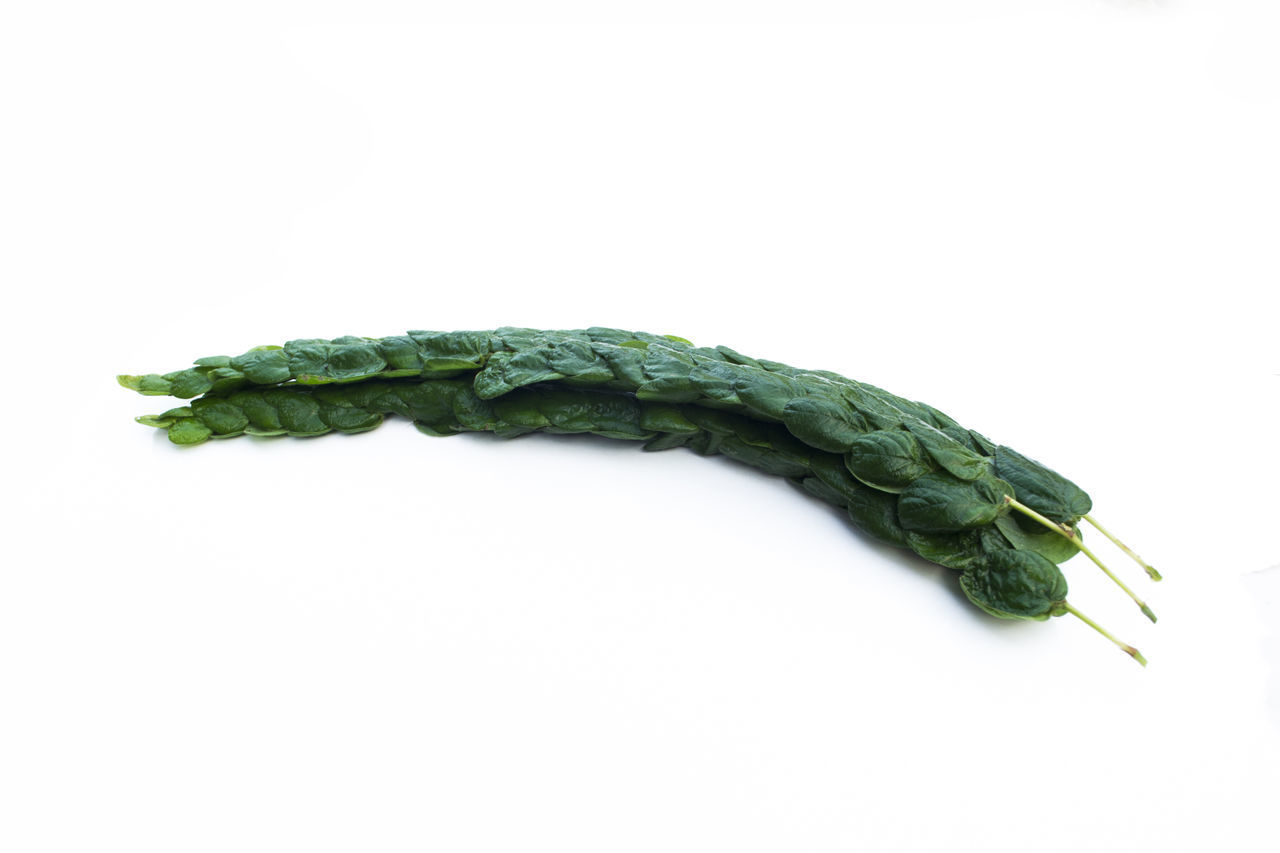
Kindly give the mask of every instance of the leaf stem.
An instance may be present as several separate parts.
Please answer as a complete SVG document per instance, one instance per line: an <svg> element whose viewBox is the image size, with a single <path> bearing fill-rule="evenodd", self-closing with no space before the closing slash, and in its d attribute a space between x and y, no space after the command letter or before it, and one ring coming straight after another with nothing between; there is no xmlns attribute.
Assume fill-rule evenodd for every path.
<svg viewBox="0 0 1280 853"><path fill-rule="evenodd" d="M1004 501L1015 509L1068 539L1091 560L1137 604L1143 613L1154 623L1158 620L1150 607L1141 599L1102 562L1082 541L1077 532L1066 526L1058 524L1006 494Z"/></svg>
<svg viewBox="0 0 1280 853"><path fill-rule="evenodd" d="M1135 552L1110 532L1088 513L1082 517L1107 538L1139 564L1154 581L1162 580L1161 574L1151 565L1144 560Z"/></svg>
<svg viewBox="0 0 1280 853"><path fill-rule="evenodd" d="M1144 667L1148 664L1145 657L1134 647L1122 642L1067 602L1061 602L1067 612L1069 612L1110 640Z"/></svg>

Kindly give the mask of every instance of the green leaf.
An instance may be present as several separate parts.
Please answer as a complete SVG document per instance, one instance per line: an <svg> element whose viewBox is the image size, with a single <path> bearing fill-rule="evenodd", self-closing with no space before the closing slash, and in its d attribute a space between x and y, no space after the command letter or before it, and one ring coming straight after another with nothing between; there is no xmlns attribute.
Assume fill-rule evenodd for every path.
<svg viewBox="0 0 1280 853"><path fill-rule="evenodd" d="M456 399L466 385L454 380L430 380L418 382L388 384L387 389L379 397L375 408L379 411L391 412L413 420L433 424L456 421L455 405Z"/></svg>
<svg viewBox="0 0 1280 853"><path fill-rule="evenodd" d="M871 426L878 430L894 430L901 427L903 418L902 412L885 399L893 396L866 383L853 383L840 377L836 378L843 380L839 385L841 393L868 422Z"/></svg>
<svg viewBox="0 0 1280 853"><path fill-rule="evenodd" d="M647 438L649 433L641 428L639 405L633 398L624 395L569 391L552 392L537 395L538 404L542 412L557 429L573 433L590 432L616 437Z"/></svg>
<svg viewBox="0 0 1280 853"><path fill-rule="evenodd" d="M851 442L845 458L846 465L857 479L877 489L893 492L902 490L933 469L918 441L909 432L899 429L874 431L858 437Z"/></svg>
<svg viewBox="0 0 1280 853"><path fill-rule="evenodd" d="M971 443L977 451L988 457L994 456L996 451L997 446L983 435L972 430L967 431Z"/></svg>
<svg viewBox="0 0 1280 853"><path fill-rule="evenodd" d="M276 434L285 431L280 421L277 407L269 402L260 390L236 392L227 399L242 411L251 423L244 429L255 434Z"/></svg>
<svg viewBox="0 0 1280 853"><path fill-rule="evenodd" d="M254 384L261 385L271 385L287 381L292 378L288 358L282 349L262 349L249 352L230 360L230 364L218 366L235 368L243 373L245 379Z"/></svg>
<svg viewBox="0 0 1280 853"><path fill-rule="evenodd" d="M772 437L767 425L724 410L697 406L689 406L684 409L685 417L702 430L718 436L735 435L751 444L764 447L770 446Z"/></svg>
<svg viewBox="0 0 1280 853"><path fill-rule="evenodd" d="M785 408L792 402L805 396L807 392L803 385L787 377L757 370L747 375L746 368L739 368L741 372L735 382L733 388L736 397L758 416L777 421L783 421Z"/></svg>
<svg viewBox="0 0 1280 853"><path fill-rule="evenodd" d="M456 392L452 395L451 402L454 419L461 428L474 431L490 430L494 429L498 419L491 402L480 398L470 386L458 381Z"/></svg>
<svg viewBox="0 0 1280 853"><path fill-rule="evenodd" d="M1066 579L1052 562L1031 551L1003 550L988 553L986 559L978 561L966 569L960 580L961 587L971 601L989 614L1002 618L1042 621L1059 612L1068 592Z"/></svg>
<svg viewBox="0 0 1280 853"><path fill-rule="evenodd" d="M956 441L936 428L919 420L909 418L904 420L904 426L914 435L928 455L943 469L962 480L974 480L989 471L990 466L988 460Z"/></svg>
<svg viewBox="0 0 1280 853"><path fill-rule="evenodd" d="M1062 563L1079 553L1080 549L1069 539L1020 514L1008 513L999 517L994 524L1008 543L1015 549L1033 551L1055 563ZM1077 529L1077 536L1081 535Z"/></svg>
<svg viewBox="0 0 1280 853"><path fill-rule="evenodd" d="M644 352L644 376L650 380L679 379L687 381L694 366L694 360L689 356L678 352L666 346L649 346Z"/></svg>
<svg viewBox="0 0 1280 853"><path fill-rule="evenodd" d="M553 423L541 410L536 395L520 394L509 394L493 401L492 406L497 417L503 422L512 426L531 430L544 429Z"/></svg>
<svg viewBox="0 0 1280 853"><path fill-rule="evenodd" d="M168 430L168 439L173 443L179 445L193 445L201 443L209 439L213 433L211 429L199 421L193 418L177 420Z"/></svg>
<svg viewBox="0 0 1280 853"><path fill-rule="evenodd" d="M227 395L244 386L245 382L245 376L240 370L229 367L209 369L208 378L212 384L206 394L217 395Z"/></svg>
<svg viewBox="0 0 1280 853"><path fill-rule="evenodd" d="M214 386L208 375L209 370L205 368L191 368L165 376L171 382L168 394L183 399L188 399L196 397L210 390Z"/></svg>
<svg viewBox="0 0 1280 853"><path fill-rule="evenodd" d="M632 390L647 382L643 370L644 355L642 350L625 345L613 345L597 343L592 347L605 363L615 378L615 386Z"/></svg>
<svg viewBox="0 0 1280 853"><path fill-rule="evenodd" d="M363 432L375 428L383 422L383 416L358 407L350 406L341 406L321 403L320 417L326 424L335 429L347 433Z"/></svg>
<svg viewBox="0 0 1280 853"><path fill-rule="evenodd" d="M560 341L553 341L546 346L546 364L552 370L565 376L567 384L586 386L601 385L614 380L614 374L607 364L599 358L589 342L571 339Z"/></svg>
<svg viewBox="0 0 1280 853"><path fill-rule="evenodd" d="M167 396L172 394L172 381L162 376L154 374L143 375L137 378L137 391L143 395L154 396Z"/></svg>
<svg viewBox="0 0 1280 853"><path fill-rule="evenodd" d="M854 409L835 398L814 396L810 397L798 397L787 402L783 409L782 420L787 429L800 440L811 446L828 452L843 453L849 450L855 440L861 437L869 428L864 418Z"/></svg>
<svg viewBox="0 0 1280 853"><path fill-rule="evenodd" d="M476 392L483 398L490 399L503 395L514 389L537 383L564 379L563 375L550 367L545 352L536 349L513 353L497 353L491 357L475 379Z"/></svg>
<svg viewBox="0 0 1280 853"><path fill-rule="evenodd" d="M251 421L241 408L224 399L204 397L194 400L191 405L192 410L196 417L216 435L240 434Z"/></svg>
<svg viewBox="0 0 1280 853"><path fill-rule="evenodd" d="M832 487L816 476L806 476L801 481L801 486L809 493L825 502L841 508L847 507L848 501L843 493Z"/></svg>
<svg viewBox="0 0 1280 853"><path fill-rule="evenodd" d="M331 428L319 417L319 402L303 389L269 389L264 392L264 398L275 407L281 427L293 435L317 435L327 433Z"/></svg>
<svg viewBox="0 0 1280 853"><path fill-rule="evenodd" d="M387 363L378 350L377 346L371 342L341 344L334 347L328 356L325 375L339 381L360 379L375 375L386 369Z"/></svg>
<svg viewBox="0 0 1280 853"><path fill-rule="evenodd" d="M848 498L853 493L865 491L877 491L862 484L854 478L845 465L842 457L819 451L810 453L809 463L810 471L825 484ZM896 499L890 498L893 504L896 514Z"/></svg>
<svg viewBox="0 0 1280 853"><path fill-rule="evenodd" d="M957 533L923 533L916 531L906 531L906 543L911 550L925 559L948 568L962 571L985 557L980 538L976 531L969 530Z"/></svg>
<svg viewBox="0 0 1280 853"><path fill-rule="evenodd" d="M1091 499L1082 489L1055 472L1007 447L999 446L995 453L995 474L1010 484L1017 500L1054 521L1072 524L1091 510Z"/></svg>
<svg viewBox="0 0 1280 853"><path fill-rule="evenodd" d="M865 487L846 494L848 515L858 528L872 537L888 544L903 547L907 545L906 534L898 519L896 506L898 502L895 495Z"/></svg>
<svg viewBox="0 0 1280 853"><path fill-rule="evenodd" d="M381 356L390 370L401 371L420 372L423 367L417 344L413 339L406 335L382 338L376 342Z"/></svg>
<svg viewBox="0 0 1280 853"><path fill-rule="evenodd" d="M691 380L687 377L671 377L649 380L638 387L635 392L638 399L647 401L681 403L686 403L696 401L702 397L701 392L695 388Z"/></svg>
<svg viewBox="0 0 1280 853"><path fill-rule="evenodd" d="M734 408L741 406L742 402L735 391L738 384L751 380L745 368L724 362L702 360L695 364L688 375L695 388L705 397Z"/></svg>
<svg viewBox="0 0 1280 853"><path fill-rule="evenodd" d="M734 434L723 438L719 445L719 452L728 457L761 470L767 473L785 477L801 477L809 473L803 465L791 460L769 448L749 444Z"/></svg>
<svg viewBox="0 0 1280 853"><path fill-rule="evenodd" d="M922 475L901 492L898 502L898 516L904 528L926 533L946 533L975 528L992 523L1003 512L1007 511L1003 498L1009 489L1008 485L990 476L971 482L962 481L944 472Z"/></svg>
<svg viewBox="0 0 1280 853"><path fill-rule="evenodd" d="M715 350L723 356L729 362L740 365L744 365L763 370L764 368L758 360L744 355L726 346L716 346Z"/></svg>
<svg viewBox="0 0 1280 853"><path fill-rule="evenodd" d="M301 383L313 383L320 380L325 374L330 345L328 341L314 340L294 340L286 343L283 349L288 360L291 373L295 380Z"/></svg>
<svg viewBox="0 0 1280 853"><path fill-rule="evenodd" d="M640 425L646 431L676 434L694 433L698 431L699 427L687 418L679 407L674 405L659 403L642 404L640 412Z"/></svg>
<svg viewBox="0 0 1280 853"><path fill-rule="evenodd" d="M473 369L484 365L495 345L493 338L489 332L452 332L448 333L411 331L407 334L418 347L420 357L425 365L442 369L444 364L467 365Z"/></svg>

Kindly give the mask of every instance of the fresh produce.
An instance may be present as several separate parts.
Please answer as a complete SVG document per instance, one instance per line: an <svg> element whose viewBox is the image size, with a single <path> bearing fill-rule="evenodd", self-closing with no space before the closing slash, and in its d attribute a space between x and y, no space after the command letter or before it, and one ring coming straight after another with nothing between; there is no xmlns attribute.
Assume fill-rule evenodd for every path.
<svg viewBox="0 0 1280 853"><path fill-rule="evenodd" d="M686 446L701 454L720 454L794 481L824 501L845 507L856 527L879 539L961 572L960 584L973 604L1001 618L1041 620L1071 612L1146 665L1137 649L1120 642L1066 601L1067 583L1057 565L1081 550L1126 591L1153 622L1155 614L1083 544L1079 521L1089 521L1159 580L1159 574L1092 519L1089 495L1061 475L960 425L931 407L834 374L749 358L724 347L700 348L681 338L598 328L574 331L504 328L486 332L413 332L396 337L292 341L282 346L260 347L239 356L201 358L190 368L162 375L120 376L120 384L144 394L192 399L191 404L137 420L163 429L177 445L245 434L306 436L373 429L389 414L405 417L433 436L485 430L507 438L531 432L588 433L643 442L650 451Z"/></svg>

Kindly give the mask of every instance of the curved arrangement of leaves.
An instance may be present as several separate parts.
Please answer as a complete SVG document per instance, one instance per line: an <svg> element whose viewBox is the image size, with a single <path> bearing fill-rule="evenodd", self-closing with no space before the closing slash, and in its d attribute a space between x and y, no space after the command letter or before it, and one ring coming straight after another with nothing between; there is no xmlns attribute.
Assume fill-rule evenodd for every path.
<svg viewBox="0 0 1280 853"><path fill-rule="evenodd" d="M238 356L206 357L176 372L117 377L122 385L143 394L175 396L192 402L138 421L167 431L169 439L180 446L242 435L303 436L372 430L389 415L407 418L431 436L483 431L509 438L533 432L585 433L640 442L647 451L686 447L702 455L720 454L797 483L822 500L846 509L853 523L869 535L961 573L960 584L972 603L997 617L1036 620L1072 613L1145 665L1137 649L1120 642L1066 601L1067 583L1057 564L1082 551L1117 583L1153 622L1155 615L1083 542L1079 523L1086 520L1138 562L1155 581L1161 575L1092 518L1090 496L1064 477L1007 447L1000 446L931 407L830 372L805 370L742 355L726 347L698 347L683 338L605 328L557 331L502 327L493 331L417 332L382 338L307 339L256 348Z"/></svg>

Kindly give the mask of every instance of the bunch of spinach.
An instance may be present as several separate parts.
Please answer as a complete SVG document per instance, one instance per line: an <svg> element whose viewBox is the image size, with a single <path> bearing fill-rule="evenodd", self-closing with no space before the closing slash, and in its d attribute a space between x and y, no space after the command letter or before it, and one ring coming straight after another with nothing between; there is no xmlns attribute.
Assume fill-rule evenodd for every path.
<svg viewBox="0 0 1280 853"><path fill-rule="evenodd" d="M244 434L308 436L373 429L388 415L405 417L432 436L481 431L508 438L532 432L583 433L639 441L650 451L684 446L704 455L720 454L795 482L821 499L846 509L854 524L869 535L961 572L960 585L974 605L1001 618L1040 620L1072 612L1145 666L1138 650L1120 642L1066 601L1067 584L1057 564L1082 551L1127 592L1153 622L1156 616L1083 542L1078 522L1087 520L1139 562L1154 580L1160 575L1092 518L1090 496L1060 474L959 424L934 408L830 372L805 370L744 356L726 347L703 348L681 338L603 328L552 331L509 327L480 332L416 332L385 338L306 339L251 350L239 356L201 358L184 371L119 377L120 384L141 393L191 399L191 404L137 420L167 430L170 441L185 445Z"/></svg>

